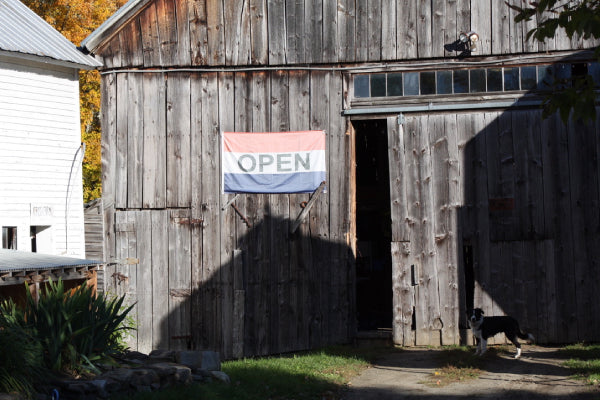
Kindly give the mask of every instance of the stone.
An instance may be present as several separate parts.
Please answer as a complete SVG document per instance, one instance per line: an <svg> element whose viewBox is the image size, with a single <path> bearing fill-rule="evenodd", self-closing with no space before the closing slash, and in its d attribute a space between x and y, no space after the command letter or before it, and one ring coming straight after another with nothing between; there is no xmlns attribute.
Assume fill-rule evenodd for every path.
<svg viewBox="0 0 600 400"><path fill-rule="evenodd" d="M230 377L225 373L221 371L211 371L211 376L218 380L225 383L230 384Z"/></svg>
<svg viewBox="0 0 600 400"><path fill-rule="evenodd" d="M167 350L154 350L149 354L149 358L151 362L161 361L174 362L175 362L175 357L176 353L175 351Z"/></svg>
<svg viewBox="0 0 600 400"><path fill-rule="evenodd" d="M220 356L218 352L210 351L202 351L202 363L201 368L210 371L220 371L221 367Z"/></svg>
<svg viewBox="0 0 600 400"><path fill-rule="evenodd" d="M175 358L177 363L188 367L193 369L202 367L202 360L203 352L199 351L178 351Z"/></svg>

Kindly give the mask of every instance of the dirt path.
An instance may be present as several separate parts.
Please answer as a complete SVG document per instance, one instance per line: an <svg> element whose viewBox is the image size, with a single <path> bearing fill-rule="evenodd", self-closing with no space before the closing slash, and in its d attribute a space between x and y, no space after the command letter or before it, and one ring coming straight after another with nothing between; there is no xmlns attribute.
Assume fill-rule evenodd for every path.
<svg viewBox="0 0 600 400"><path fill-rule="evenodd" d="M387 355L351 382L349 390L343 395L342 400L434 399L436 400L473 398L496 399L600 399L600 388L588 385L582 380L568 379L572 372L560 364L564 361L557 348L524 345L521 360L513 360L509 354L485 354L483 362L483 372L479 378L442 387L431 387L423 383L442 366L436 350L430 349L408 349Z"/></svg>

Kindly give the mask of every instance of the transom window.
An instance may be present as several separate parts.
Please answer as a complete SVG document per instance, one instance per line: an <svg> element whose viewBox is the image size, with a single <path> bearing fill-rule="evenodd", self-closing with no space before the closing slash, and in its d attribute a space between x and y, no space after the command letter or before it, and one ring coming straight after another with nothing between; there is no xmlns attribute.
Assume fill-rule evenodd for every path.
<svg viewBox="0 0 600 400"><path fill-rule="evenodd" d="M600 86L600 64L596 62L568 63L506 67L498 67L414 72L399 72L360 74L354 75L354 98L436 95L445 95L494 92L548 90L556 78L567 86L573 76L589 74L593 77L596 86Z"/></svg>

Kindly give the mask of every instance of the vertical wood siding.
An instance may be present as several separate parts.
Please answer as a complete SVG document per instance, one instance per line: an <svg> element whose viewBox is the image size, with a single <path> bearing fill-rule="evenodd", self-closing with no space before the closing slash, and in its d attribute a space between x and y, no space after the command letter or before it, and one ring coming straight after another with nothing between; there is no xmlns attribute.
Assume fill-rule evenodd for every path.
<svg viewBox="0 0 600 400"><path fill-rule="evenodd" d="M293 69L294 65L397 61L457 56L449 46L461 31L476 30L480 36L477 55L488 56L573 49L574 43L561 34L542 45L524 40L530 26L513 23L514 13L502 1L478 0L388 2L384 0L277 0L225 1L155 0L137 14L97 51L105 63L103 79L103 194L107 258L139 257L139 266L109 266L106 273L107 284L136 304L134 318L141 324L131 343L143 352L156 348L210 348L220 350L225 358L281 353L348 341L355 335L355 185L353 125L339 113L348 105L349 81L340 71ZM600 288L597 271L598 227L600 126L562 125L557 116L543 121L538 110L410 114L403 125L387 114L392 222L394 341L404 345L453 344L468 341L464 311L468 300L492 314L512 314L542 342L598 341L600 308L590 300ZM296 232L289 232L309 194L221 194L219 140L220 131L279 131L321 129L327 132L328 185ZM234 67L249 65L277 67L243 71Z"/></svg>
<svg viewBox="0 0 600 400"><path fill-rule="evenodd" d="M596 250L600 236L592 227L598 225L598 126L571 123L565 127L556 115L544 121L539 110L522 110L464 114L436 114L408 116L402 128L406 160L400 167L410 183L405 186L392 184L392 193L406 190L409 217L402 228L410 230L409 241L398 240L394 245L395 341L401 344L457 344L466 322L464 318L465 296L467 285L474 285L474 305L483 308L490 315L512 315L541 342L570 342L598 339L593 327L578 320L600 315L600 307L593 303L593 292L598 289ZM465 281L463 245L473 246L474 282ZM417 330L409 331L413 306ZM410 282L411 265L416 272L416 282Z"/></svg>
<svg viewBox="0 0 600 400"><path fill-rule="evenodd" d="M349 340L353 322L350 310L353 281L347 238L349 216L348 179L344 172L348 169L348 140L339 113L342 97L342 78L340 74L277 71L270 73L175 73L105 76L104 87L113 101L105 104L105 115L113 113L123 120L124 130L104 135L105 165L118 160L122 172L106 169L104 199L122 199L109 207L115 218L116 240L108 247L115 258L140 257L139 266L118 266L106 273L116 275L109 283L121 294L138 299L136 311L140 326L134 344L145 351L158 346L174 348L219 348L226 358L304 349ZM328 192L320 196L307 219L293 236L288 228L302 210L300 203L309 199L307 194L240 195L233 203L247 222L232 207L222 208L234 195L221 195L219 143L221 129L252 131L299 129L324 129L328 134L330 186ZM148 156L139 158L136 151L120 151L115 155L111 147L135 134L131 121L137 117L135 144ZM136 91L140 93L158 89L159 96L139 96L131 102L131 80L138 78ZM128 184L133 173L140 173L140 186ZM119 273L129 278L125 281L115 280ZM142 192L144 201L131 203ZM330 198L337 206L330 212Z"/></svg>
<svg viewBox="0 0 600 400"><path fill-rule="evenodd" d="M509 8L504 1L488 0L413 0L409 1L353 0L318 1L310 0L212 0L202 1L180 0L155 0L142 10L97 51L103 58L106 68L129 67L221 66L258 65L309 64L440 58L456 58L458 54L450 45L458 40L460 32L476 31L480 38L476 55L486 56L592 47L593 43L588 40L568 39L562 31L542 45L526 38L526 33L538 24L535 16L530 22L514 23L515 11ZM520 0L509 1L521 5ZM542 19L548 16L542 15L536 17Z"/></svg>

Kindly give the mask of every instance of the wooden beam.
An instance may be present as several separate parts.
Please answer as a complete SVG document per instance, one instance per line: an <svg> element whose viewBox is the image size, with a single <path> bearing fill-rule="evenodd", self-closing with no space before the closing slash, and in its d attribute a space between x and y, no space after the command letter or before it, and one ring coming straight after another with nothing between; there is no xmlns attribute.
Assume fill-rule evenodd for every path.
<svg viewBox="0 0 600 400"><path fill-rule="evenodd" d="M326 183L324 180L317 189L313 193L310 199L304 208L290 228L290 233L293 234L306 217L313 206L316 200L325 187Z"/></svg>

